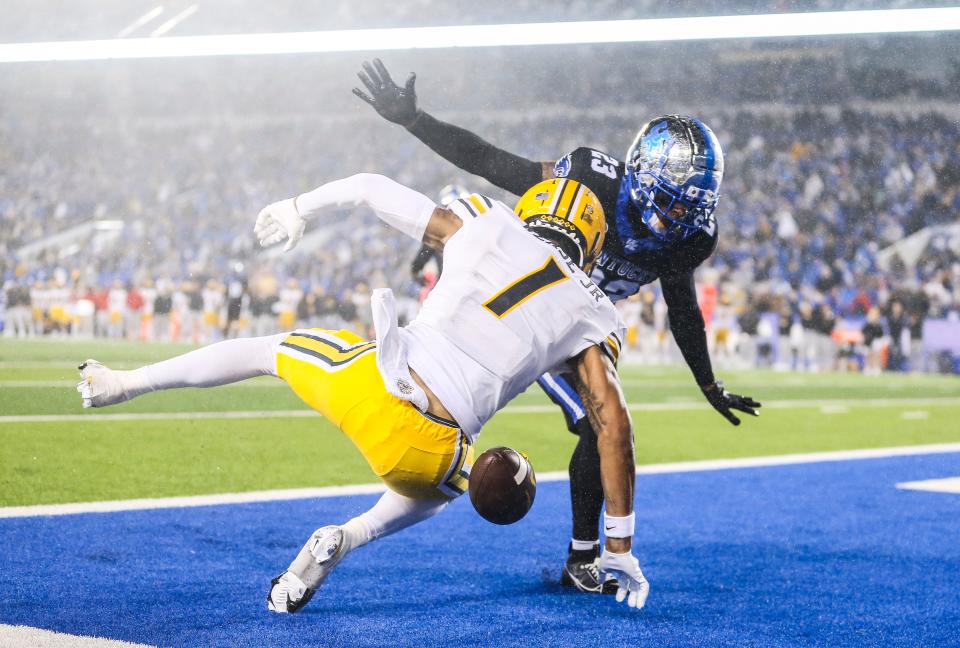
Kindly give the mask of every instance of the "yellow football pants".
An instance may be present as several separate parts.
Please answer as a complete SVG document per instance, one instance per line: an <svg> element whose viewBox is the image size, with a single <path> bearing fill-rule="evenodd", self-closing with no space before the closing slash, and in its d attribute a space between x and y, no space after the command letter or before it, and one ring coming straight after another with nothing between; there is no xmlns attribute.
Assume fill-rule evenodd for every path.
<svg viewBox="0 0 960 648"><path fill-rule="evenodd" d="M374 472L390 488L399 494L418 499L454 498L465 492L474 452L468 438L455 424L419 411L412 404L388 393L376 364L376 344L345 330L301 329L289 334L278 347L277 372L303 401L342 430L358 448Z"/></svg>

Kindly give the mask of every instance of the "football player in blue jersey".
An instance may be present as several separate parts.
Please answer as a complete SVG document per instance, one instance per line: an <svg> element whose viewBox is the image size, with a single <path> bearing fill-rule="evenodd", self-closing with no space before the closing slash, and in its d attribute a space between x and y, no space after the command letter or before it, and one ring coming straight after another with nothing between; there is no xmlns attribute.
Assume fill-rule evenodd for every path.
<svg viewBox="0 0 960 648"><path fill-rule="evenodd" d="M418 107L412 73L402 87L396 84L380 60L365 62L359 76L367 92L357 88L353 92L386 119L405 128L443 158L509 192L520 196L535 183L554 177L570 178L590 187L602 203L609 224L605 242L590 277L614 302L630 296L658 278L668 310L670 329L695 380L708 402L733 425L741 424L734 410L757 416L760 403L750 397L729 393L714 375L708 351L704 322L697 300L693 271L713 253L719 237L715 214L724 168L723 151L713 132L699 119L672 115L655 118L641 127L623 162L603 152L583 146L553 162L532 161L496 147L471 132L438 119ZM560 582L585 592L615 592L615 583L598 574L599 522L603 500L596 440L572 376L551 372L538 381L549 397L563 409L569 430L580 436L569 466L574 532Z"/></svg>

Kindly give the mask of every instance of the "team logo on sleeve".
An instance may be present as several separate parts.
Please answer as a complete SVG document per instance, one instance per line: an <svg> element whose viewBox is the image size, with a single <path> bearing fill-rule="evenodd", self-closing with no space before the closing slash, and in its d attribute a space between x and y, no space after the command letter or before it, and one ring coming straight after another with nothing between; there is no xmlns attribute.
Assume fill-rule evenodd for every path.
<svg viewBox="0 0 960 648"><path fill-rule="evenodd" d="M555 164L554 169L555 176L559 178L567 177L570 171L571 164L570 155L568 154L559 159Z"/></svg>

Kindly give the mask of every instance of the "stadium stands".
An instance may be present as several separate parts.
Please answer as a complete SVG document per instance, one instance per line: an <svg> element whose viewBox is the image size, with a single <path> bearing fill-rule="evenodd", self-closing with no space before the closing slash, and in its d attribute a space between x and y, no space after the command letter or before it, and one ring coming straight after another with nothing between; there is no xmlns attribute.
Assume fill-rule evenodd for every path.
<svg viewBox="0 0 960 648"><path fill-rule="evenodd" d="M453 180L508 202L513 198L444 164L404 131L378 120L348 93L357 60L309 60L277 70L277 62L107 63L74 68L46 68L43 76L15 70L0 78L0 91L19 100L0 107L0 264L5 334L106 335L197 340L274 330L283 317L301 324L367 323L366 296L371 286L391 285L412 312L421 288L408 269L417 246L363 214L336 214L312 226L315 243L288 255L256 249L250 228L262 205L357 171L381 172L431 195ZM640 81L621 61L623 49L585 46L578 50L579 75L544 75L544 59L557 53L456 53L457 61L511 62L509 73L501 65L442 66L434 58L408 62L398 69L417 69L424 107L533 159L551 159L578 145L592 145L620 156L640 121L665 111L694 112L712 124L727 152L727 171L719 209L720 247L698 277L718 361L813 369L868 365L872 346L888 369L932 369L949 364L940 354L954 351L927 343L923 330L951 331L960 309L960 238L950 226L960 208L960 132L954 100L960 88L957 65L925 55L938 47L935 39L866 39L775 50L738 45L698 45L696 51L723 65L721 76L683 56L676 58L687 83L671 82L679 70L665 55L641 48L646 66ZM625 307L642 358L662 360L672 355L655 283ZM888 70L875 57L886 48L911 49L919 65ZM884 336L865 346L863 329L873 308L878 310ZM930 234L904 259L892 245L919 231ZM610 3L615 18L656 11L656 2L621 10ZM515 20L546 19L533 4L520 3ZM843 8L844 3L819 2L817 9ZM450 72L453 68L476 70L476 76ZM120 229L91 223L122 222Z"/></svg>

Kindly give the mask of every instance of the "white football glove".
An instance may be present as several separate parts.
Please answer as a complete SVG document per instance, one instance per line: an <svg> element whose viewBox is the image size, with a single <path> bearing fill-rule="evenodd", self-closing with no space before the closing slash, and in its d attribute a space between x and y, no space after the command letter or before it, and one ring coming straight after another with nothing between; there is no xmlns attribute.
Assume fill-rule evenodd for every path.
<svg viewBox="0 0 960 648"><path fill-rule="evenodd" d="M294 248L303 237L306 221L299 213L294 203L295 199L291 198L268 205L258 215L254 229L254 233L263 247L273 245L287 239L284 251L288 251Z"/></svg>
<svg viewBox="0 0 960 648"><path fill-rule="evenodd" d="M629 607L639 609L644 606L649 593L649 585L641 570L637 558L630 553L616 553L610 552L605 549L600 558L598 567L601 573L609 573L618 579L619 587L616 597L617 602L623 602L625 598Z"/></svg>

